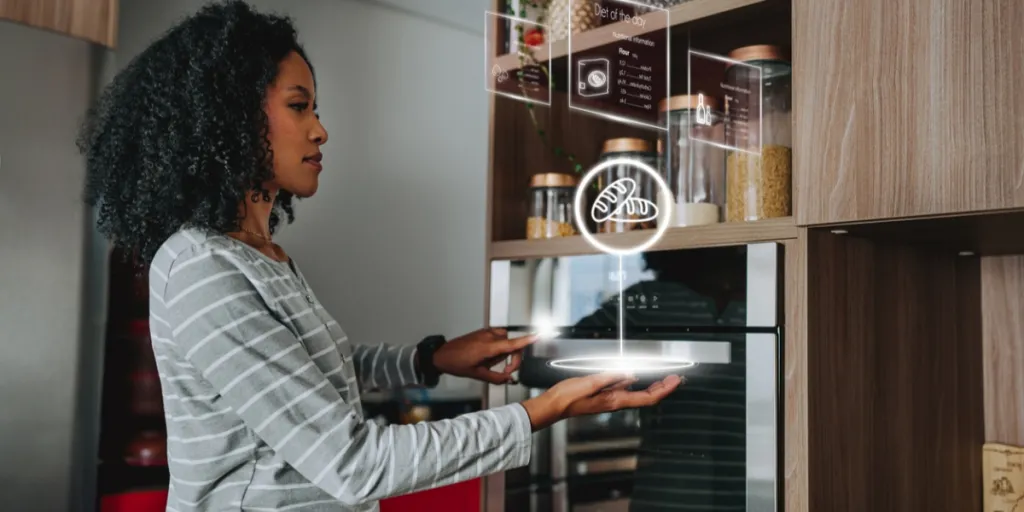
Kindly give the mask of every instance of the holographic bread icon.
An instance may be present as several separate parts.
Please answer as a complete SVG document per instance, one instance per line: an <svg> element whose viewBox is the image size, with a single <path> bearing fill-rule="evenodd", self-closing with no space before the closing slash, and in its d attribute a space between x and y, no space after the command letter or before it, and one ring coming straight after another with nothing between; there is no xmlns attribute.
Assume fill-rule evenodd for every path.
<svg viewBox="0 0 1024 512"><path fill-rule="evenodd" d="M658 208L652 201L636 196L638 186L633 179L625 177L612 182L601 191L592 206L591 213L592 219L598 223L609 221L628 223L639 223L646 222L656 219L658 215Z"/></svg>

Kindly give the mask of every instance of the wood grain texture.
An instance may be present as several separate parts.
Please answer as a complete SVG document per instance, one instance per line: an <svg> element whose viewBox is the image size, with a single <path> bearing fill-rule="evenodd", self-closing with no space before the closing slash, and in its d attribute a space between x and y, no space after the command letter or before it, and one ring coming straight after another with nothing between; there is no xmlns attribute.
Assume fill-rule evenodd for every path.
<svg viewBox="0 0 1024 512"><path fill-rule="evenodd" d="M790 217L758 221L727 223L699 226L668 228L658 242L650 250L682 249L734 245L758 242L778 241L796 238L798 231ZM491 243L490 256L494 259L517 259L601 253L581 236L577 235L543 240L522 240L497 242ZM624 233L594 235L597 240L610 246L624 248L639 245L654 235L654 229Z"/></svg>
<svg viewBox="0 0 1024 512"><path fill-rule="evenodd" d="M118 0L0 0L0 18L5 19L83 39L112 48L116 48L118 23Z"/></svg>
<svg viewBox="0 0 1024 512"><path fill-rule="evenodd" d="M809 510L837 512L889 511L967 512L981 510L981 446L984 441L979 260L905 245L890 245L813 230L809 231L807 262L808 474Z"/></svg>
<svg viewBox="0 0 1024 512"><path fill-rule="evenodd" d="M1024 256L982 257L981 266L982 302L985 427L985 441L1024 446Z"/></svg>
<svg viewBox="0 0 1024 512"><path fill-rule="evenodd" d="M785 335L784 356L784 420L783 427L784 459L783 463L784 493L783 500L784 512L809 512L808 440L807 402L808 398L807 337L807 267L806 263L807 235L805 230L801 230L797 238L783 242L784 248L784 331Z"/></svg>
<svg viewBox="0 0 1024 512"><path fill-rule="evenodd" d="M1016 0L862 0L793 0L795 213L798 225L805 225L998 209L1024 206L1024 109L1018 95L1024 79L1024 3Z"/></svg>

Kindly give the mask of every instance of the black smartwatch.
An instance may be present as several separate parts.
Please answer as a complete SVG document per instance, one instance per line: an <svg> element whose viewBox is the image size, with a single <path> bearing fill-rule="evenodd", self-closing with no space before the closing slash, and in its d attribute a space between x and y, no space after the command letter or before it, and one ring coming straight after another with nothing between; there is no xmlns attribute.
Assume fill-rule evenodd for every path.
<svg viewBox="0 0 1024 512"><path fill-rule="evenodd" d="M425 338L417 344L417 356L419 372L426 387L431 388L438 386L440 377L440 373L434 364L433 357L436 351L446 343L446 339L440 335L432 335Z"/></svg>

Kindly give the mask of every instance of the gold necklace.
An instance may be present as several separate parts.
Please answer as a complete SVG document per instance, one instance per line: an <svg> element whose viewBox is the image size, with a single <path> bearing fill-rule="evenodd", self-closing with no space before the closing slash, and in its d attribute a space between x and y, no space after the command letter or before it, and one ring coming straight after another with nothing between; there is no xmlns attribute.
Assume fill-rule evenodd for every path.
<svg viewBox="0 0 1024 512"><path fill-rule="evenodd" d="M242 231L260 238L272 243L272 241L271 237L249 230L243 227L241 230Z"/></svg>

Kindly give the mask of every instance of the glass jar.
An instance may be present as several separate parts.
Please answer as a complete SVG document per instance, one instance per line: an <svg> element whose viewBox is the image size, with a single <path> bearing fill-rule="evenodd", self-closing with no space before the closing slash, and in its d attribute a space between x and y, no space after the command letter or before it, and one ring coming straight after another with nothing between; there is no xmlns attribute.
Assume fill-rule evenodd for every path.
<svg viewBox="0 0 1024 512"><path fill-rule="evenodd" d="M532 176L530 184L530 195L529 216L527 220L527 239L542 239L575 235L576 227L573 221L573 208L576 186L576 178L570 174L552 173L542 173Z"/></svg>
<svg viewBox="0 0 1024 512"><path fill-rule="evenodd" d="M598 194L605 191L608 185L623 178L630 178L636 185L636 191L626 191L629 197L642 198L656 205L656 191L658 186L653 177L634 165L613 165L599 173L596 178ZM627 158L643 162L657 171L657 155L653 150L649 141L637 138L617 138L605 140L598 162L603 162L617 158ZM610 219L597 223L596 230L602 233L615 233L641 229L652 229L657 227L656 219L643 220L645 215L635 212L631 214L621 213ZM619 193L609 188L607 192L616 196L616 204L620 204L627 199L627 195ZM621 220L623 215L628 215L631 220Z"/></svg>
<svg viewBox="0 0 1024 512"><path fill-rule="evenodd" d="M759 120L752 116L747 126L749 145L736 141L726 141L732 146L753 148L754 153L732 149L727 156L727 221L745 221L790 216L792 212L791 64L777 46L759 45L740 48L730 52L729 58L761 67L761 83L758 83L758 74L744 65L730 65L726 73L726 81L730 86L751 91L747 112L761 112ZM756 92L761 84L761 104L757 104ZM754 154L759 146L761 155Z"/></svg>
<svg viewBox="0 0 1024 512"><path fill-rule="evenodd" d="M663 158L662 174L672 193L672 197L665 198L659 191L658 200L659 208L673 200L673 216L659 217L659 223L668 222L672 226L687 226L713 224L721 221L725 197L725 149L712 143L721 145L724 141L724 125L717 98L700 94L675 96L662 101L659 106L662 122L666 121L669 128Z"/></svg>

